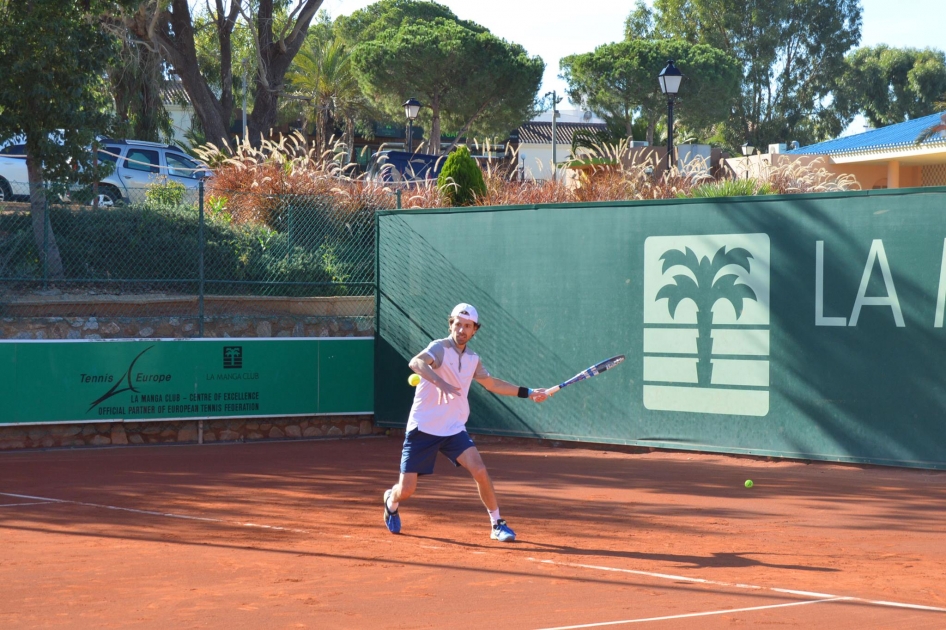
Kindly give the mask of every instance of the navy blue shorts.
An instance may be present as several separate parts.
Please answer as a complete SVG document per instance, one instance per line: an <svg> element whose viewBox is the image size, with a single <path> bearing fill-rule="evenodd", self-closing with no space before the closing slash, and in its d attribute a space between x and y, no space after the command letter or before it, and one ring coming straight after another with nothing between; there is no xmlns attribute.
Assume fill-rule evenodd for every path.
<svg viewBox="0 0 946 630"><path fill-rule="evenodd" d="M461 466L456 460L462 453L475 445L466 430L451 436L438 436L425 433L415 428L406 434L402 452L400 473L416 473L420 475L433 474L437 453L442 452L456 466Z"/></svg>

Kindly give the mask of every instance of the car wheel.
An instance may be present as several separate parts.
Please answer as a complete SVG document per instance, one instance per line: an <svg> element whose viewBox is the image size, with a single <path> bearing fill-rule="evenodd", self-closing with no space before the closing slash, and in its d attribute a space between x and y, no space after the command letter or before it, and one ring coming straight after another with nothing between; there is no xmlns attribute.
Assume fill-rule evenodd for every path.
<svg viewBox="0 0 946 630"><path fill-rule="evenodd" d="M7 201L12 201L13 196L11 186L4 178L0 177L0 203Z"/></svg>
<svg viewBox="0 0 946 630"><path fill-rule="evenodd" d="M98 185L98 207L112 207L124 204L123 203L123 199L118 189L110 185ZM95 205L96 199L94 196L90 202L90 205Z"/></svg>

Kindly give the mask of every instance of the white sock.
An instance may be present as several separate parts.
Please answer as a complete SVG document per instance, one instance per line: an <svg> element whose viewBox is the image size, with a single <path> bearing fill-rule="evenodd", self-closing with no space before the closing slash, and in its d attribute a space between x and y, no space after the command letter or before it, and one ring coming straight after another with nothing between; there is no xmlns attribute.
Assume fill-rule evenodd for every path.
<svg viewBox="0 0 946 630"><path fill-rule="evenodd" d="M394 512L398 509L399 503L388 500L388 505L387 505L389 512ZM392 489L392 496L393 494L393 487Z"/></svg>
<svg viewBox="0 0 946 630"><path fill-rule="evenodd" d="M500 520L500 512L498 508L495 510L488 510L489 515L492 523L493 524Z"/></svg>

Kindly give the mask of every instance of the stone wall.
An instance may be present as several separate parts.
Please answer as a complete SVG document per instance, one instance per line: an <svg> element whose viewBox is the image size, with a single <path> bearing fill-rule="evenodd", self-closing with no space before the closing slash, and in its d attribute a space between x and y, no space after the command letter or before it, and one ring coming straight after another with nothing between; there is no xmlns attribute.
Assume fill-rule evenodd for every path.
<svg viewBox="0 0 946 630"><path fill-rule="evenodd" d="M0 428L0 450L19 449L121 445L148 445L170 443L199 443L305 439L324 437L350 437L385 433L384 429L374 427L373 416L353 415L349 416L316 416L297 418L229 419L197 421L142 422L20 426Z"/></svg>
<svg viewBox="0 0 946 630"><path fill-rule="evenodd" d="M167 421L49 425L0 427L0 450L118 445L275 440L368 435L385 431L373 426L373 416L314 416L298 418L228 419L197 421ZM198 336L199 322L195 316L178 316L183 302L192 307L193 299L131 296L127 299L82 297L54 293L49 295L35 295L0 302L0 339L54 339L190 338ZM372 298L208 298L205 305L204 337L258 338L263 337L349 337L374 335L373 302Z"/></svg>
<svg viewBox="0 0 946 630"><path fill-rule="evenodd" d="M65 294L56 289L13 298L6 296L0 300L0 339L57 339L188 338L198 337L201 323L197 298L156 295L142 296L101 296ZM208 296L204 301L203 336L211 338L232 337L335 337L372 336L374 327L374 297L296 298L270 297L230 297Z"/></svg>
<svg viewBox="0 0 946 630"><path fill-rule="evenodd" d="M196 318L174 317L161 318L104 316L76 317L60 317L0 318L0 339L79 340L154 338L194 338L198 336L199 325ZM373 336L373 320L368 318L257 316L206 317L204 323L204 338L240 337L347 337Z"/></svg>

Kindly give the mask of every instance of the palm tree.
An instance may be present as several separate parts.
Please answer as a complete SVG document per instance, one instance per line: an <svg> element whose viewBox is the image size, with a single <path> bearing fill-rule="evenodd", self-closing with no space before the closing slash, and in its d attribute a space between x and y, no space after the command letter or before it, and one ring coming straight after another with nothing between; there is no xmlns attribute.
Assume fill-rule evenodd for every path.
<svg viewBox="0 0 946 630"><path fill-rule="evenodd" d="M345 131L343 141L347 146L350 158L354 136L354 122L361 114L371 109L360 88L352 65L350 52L339 39L331 35L324 38L311 38L307 44L297 55L286 77L298 95L307 97L309 104L305 111L304 128L308 128L309 122L314 122L316 146L320 152L326 150L335 125L341 122Z"/></svg>
<svg viewBox="0 0 946 630"><path fill-rule="evenodd" d="M734 284L739 277L735 274L728 274L716 277L725 266L736 265L750 271L749 259L753 256L744 248L734 248L726 252L724 245L716 252L711 260L705 256L700 260L688 246L684 252L670 249L661 256L664 274L670 268L680 265L692 271L694 278L682 274L674 276L674 284L663 285L655 299L668 298L668 308L672 318L678 306L685 299L693 300L697 308L697 352L698 356L697 373L699 386L709 387L712 375L712 309L718 300L727 300L733 305L737 319L742 315L744 299L758 300L755 292L746 284Z"/></svg>
<svg viewBox="0 0 946 630"><path fill-rule="evenodd" d="M946 111L940 117L940 123L924 129L918 136L915 141L917 145L921 144L937 135L941 135L942 137L946 137ZM943 103L938 103L938 105L946 105Z"/></svg>

